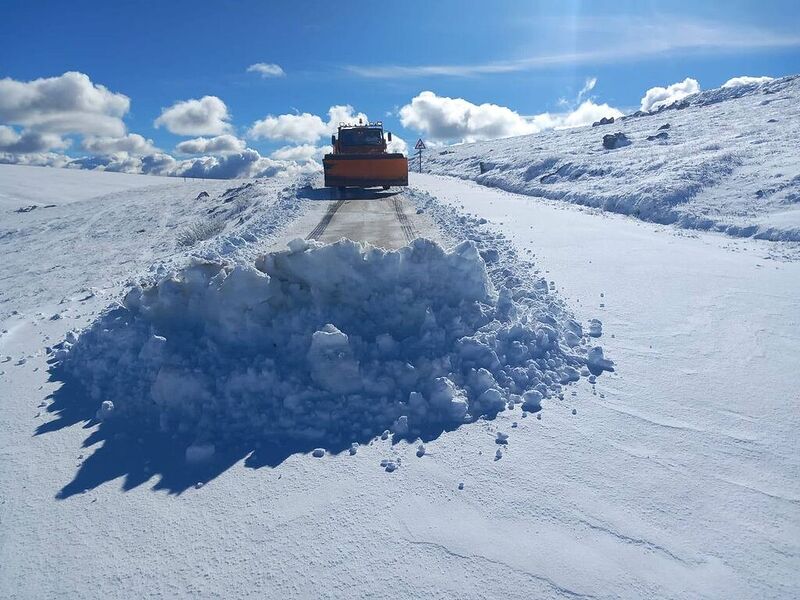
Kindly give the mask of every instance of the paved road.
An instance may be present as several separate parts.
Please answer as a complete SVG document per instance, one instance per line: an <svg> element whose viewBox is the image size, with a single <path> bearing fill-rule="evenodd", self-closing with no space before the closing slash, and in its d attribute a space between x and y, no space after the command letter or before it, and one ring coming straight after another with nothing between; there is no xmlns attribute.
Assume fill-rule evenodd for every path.
<svg viewBox="0 0 800 600"><path fill-rule="evenodd" d="M348 190L343 198L329 201L325 212L306 237L326 243L334 242L342 238L347 238L390 249L402 247L421 235L438 237L435 233L435 228L424 215L418 215L415 208L402 191L378 192L355 190Z"/></svg>

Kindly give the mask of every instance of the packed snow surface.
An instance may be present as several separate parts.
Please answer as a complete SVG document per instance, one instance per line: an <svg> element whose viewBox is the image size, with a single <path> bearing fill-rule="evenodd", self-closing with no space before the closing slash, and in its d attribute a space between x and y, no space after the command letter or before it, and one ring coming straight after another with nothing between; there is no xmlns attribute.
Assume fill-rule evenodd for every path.
<svg viewBox="0 0 800 600"><path fill-rule="evenodd" d="M637 113L608 124L456 146L427 153L426 160L430 172L467 178L512 192L571 202L634 216L645 220L773 240L800 241L800 75L766 82L712 90L695 94L653 113Z"/></svg>
<svg viewBox="0 0 800 600"><path fill-rule="evenodd" d="M80 381L98 403L113 401L113 419L190 438L194 443L297 440L323 441L341 451L357 440L368 440L390 429L400 438L436 433L525 402L523 409L539 410L541 399L560 394L564 384L613 368L556 298L552 298L543 279L527 285L509 273L494 286L476 245L467 240L449 251L423 238L393 252L346 240L328 246L295 238L287 251L266 254L253 265L200 261L149 286L133 288L124 298L123 306L109 311L73 343L65 342L59 354L66 372Z"/></svg>

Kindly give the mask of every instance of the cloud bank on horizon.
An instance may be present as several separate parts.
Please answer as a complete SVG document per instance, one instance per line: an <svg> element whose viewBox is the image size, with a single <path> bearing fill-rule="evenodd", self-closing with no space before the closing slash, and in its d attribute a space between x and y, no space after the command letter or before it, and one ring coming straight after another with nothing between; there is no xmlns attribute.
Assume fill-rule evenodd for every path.
<svg viewBox="0 0 800 600"><path fill-rule="evenodd" d="M331 105L325 117L310 113L269 114L247 126L236 126L227 104L214 94L178 101L163 109L153 122L154 129L163 128L176 136L191 137L176 143L173 155L158 148L150 138L128 131L124 120L132 104L126 95L112 91L80 72L66 72L62 76L23 81L7 78L0 80L0 163L23 164L92 169L170 176L217 178L265 177L280 175L319 172L321 157L330 150L326 139L343 122L369 121L368 116L349 105ZM506 106L492 103L475 104L466 99L441 96L432 91L421 91L396 111L403 126L437 145L472 142L539 133L546 130L586 126L602 118L623 116L623 111L590 96L598 81L590 76L572 102L564 101L565 111L526 116ZM640 102L640 110L648 112L666 107L700 91L698 80L688 77L682 81L647 89ZM726 81L723 87L761 84L772 77L738 76ZM248 146L248 141L264 140L285 144L265 156ZM407 143L395 133L389 149L394 152L407 152ZM248 69L262 74L279 66L259 63ZM75 156L68 153L75 146L89 155Z"/></svg>

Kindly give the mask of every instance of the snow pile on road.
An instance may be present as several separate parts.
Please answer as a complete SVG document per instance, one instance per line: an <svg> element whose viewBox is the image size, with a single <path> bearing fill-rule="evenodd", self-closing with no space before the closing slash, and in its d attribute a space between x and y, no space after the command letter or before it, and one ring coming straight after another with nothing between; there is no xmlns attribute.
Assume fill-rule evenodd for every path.
<svg viewBox="0 0 800 600"><path fill-rule="evenodd" d="M537 410L542 399L560 394L564 385L612 366L551 294L542 279L528 289L509 272L504 283L494 286L476 245L468 240L449 251L424 238L393 252L345 240L327 246L298 239L290 243L289 250L265 255L253 266L201 260L151 286L132 288L121 307L110 310L76 339L64 343L58 355L66 372L81 381L98 405L114 403L104 421L126 422L179 435L195 444L293 440L324 446L369 439L389 429L402 438L438 432L521 403L526 410Z"/></svg>
<svg viewBox="0 0 800 600"><path fill-rule="evenodd" d="M453 175L509 191L600 208L655 222L774 240L800 241L800 110L800 75L765 82L711 90L686 97L675 104L652 113L641 112L601 125L449 147L425 157L431 173ZM604 144L604 139L627 139L627 143Z"/></svg>

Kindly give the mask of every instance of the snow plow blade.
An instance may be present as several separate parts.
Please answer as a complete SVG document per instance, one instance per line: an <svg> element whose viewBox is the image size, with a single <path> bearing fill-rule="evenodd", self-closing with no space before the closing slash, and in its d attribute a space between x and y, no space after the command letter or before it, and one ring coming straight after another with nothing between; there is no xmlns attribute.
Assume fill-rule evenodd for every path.
<svg viewBox="0 0 800 600"><path fill-rule="evenodd" d="M324 176L324 183L326 187L369 187L408 186L408 162L404 155L399 153L387 153L385 154L328 154L323 158Z"/></svg>

